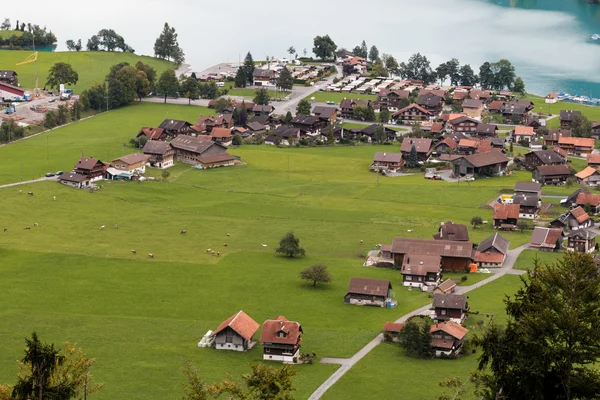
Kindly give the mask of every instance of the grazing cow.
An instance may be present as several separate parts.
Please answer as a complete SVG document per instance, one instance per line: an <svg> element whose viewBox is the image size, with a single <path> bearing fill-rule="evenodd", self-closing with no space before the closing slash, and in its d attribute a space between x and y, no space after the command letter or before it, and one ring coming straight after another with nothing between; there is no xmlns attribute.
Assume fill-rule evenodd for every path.
<svg viewBox="0 0 600 400"><path fill-rule="evenodd" d="M56 196L53 196L53 200L56 201Z"/></svg>
<svg viewBox="0 0 600 400"><path fill-rule="evenodd" d="M4 228L4 232L8 232L8 228Z"/></svg>
<svg viewBox="0 0 600 400"><path fill-rule="evenodd" d="M361 246L363 244L363 240L361 238L360 242Z"/></svg>
<svg viewBox="0 0 600 400"><path fill-rule="evenodd" d="M205 251L208 253L210 253L212 250L210 248Z"/></svg>
<svg viewBox="0 0 600 400"><path fill-rule="evenodd" d="M22 190L19 190L19 194L22 194Z"/></svg>
<svg viewBox="0 0 600 400"><path fill-rule="evenodd" d="M115 224L114 227L116 229L118 229L118 224Z"/></svg>
<svg viewBox="0 0 600 400"><path fill-rule="evenodd" d="M99 230L104 230L105 228L105 226L103 225L101 226L100 226Z"/></svg>
<svg viewBox="0 0 600 400"><path fill-rule="evenodd" d="M226 247L229 245L226 243L224 243L223 246Z"/></svg>
<svg viewBox="0 0 600 400"><path fill-rule="evenodd" d="M218 250L217 255L218 256L220 256L220 252Z"/></svg>
<svg viewBox="0 0 600 400"><path fill-rule="evenodd" d="M187 230L182 230L181 229L180 234L187 234Z"/></svg>
<svg viewBox="0 0 600 400"><path fill-rule="evenodd" d="M131 252L132 254L136 254L137 253L136 250L132 249Z"/></svg>
<svg viewBox="0 0 600 400"><path fill-rule="evenodd" d="M212 253L213 257L215 254L215 252L213 250Z"/></svg>
<svg viewBox="0 0 600 400"><path fill-rule="evenodd" d="M34 192L28 192L28 195L34 196Z"/></svg>
<svg viewBox="0 0 600 400"><path fill-rule="evenodd" d="M28 227L24 227L24 230L29 230L32 228Z"/></svg>
<svg viewBox="0 0 600 400"><path fill-rule="evenodd" d="M228 238L230 235L228 232L227 234Z"/></svg>
<svg viewBox="0 0 600 400"><path fill-rule="evenodd" d="M38 227L39 226L38 223L34 223L34 227Z"/></svg>
<svg viewBox="0 0 600 400"><path fill-rule="evenodd" d="M154 259L154 254L150 253L148 254L149 258Z"/></svg>

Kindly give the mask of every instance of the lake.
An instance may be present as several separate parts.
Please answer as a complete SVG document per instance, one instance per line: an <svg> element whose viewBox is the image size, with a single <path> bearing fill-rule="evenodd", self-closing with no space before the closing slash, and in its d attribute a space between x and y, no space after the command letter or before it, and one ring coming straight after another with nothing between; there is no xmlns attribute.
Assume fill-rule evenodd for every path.
<svg viewBox="0 0 600 400"><path fill-rule="evenodd" d="M311 53L313 36L329 34L340 47L352 48L365 39L368 45L376 44L381 53L393 54L399 61L406 60L413 52L421 52L429 58L434 68L441 62L456 56L462 63L470 63L476 72L482 62L507 58L516 66L518 75L523 77L529 92L544 95L551 91L563 90L575 94L600 96L600 43L589 39L593 33L600 33L600 7L576 0L428 0L417 2L410 0L375 0L359 5L339 0L305 0L301 2L285 0L258 7L256 2L230 0L225 3L187 0L157 1L105 0L100 7L73 0L63 0L58 11L51 2L33 0L25 13L14 8L5 10L13 22L18 19L46 25L55 32L59 40L59 50L64 50L66 40L83 38L84 45L90 36L103 28L114 28L139 54L152 54L153 45L165 20L176 27L181 45L195 72L220 62L236 61L250 50L257 61L267 56L286 57L288 46L294 46L301 55L305 48Z"/></svg>

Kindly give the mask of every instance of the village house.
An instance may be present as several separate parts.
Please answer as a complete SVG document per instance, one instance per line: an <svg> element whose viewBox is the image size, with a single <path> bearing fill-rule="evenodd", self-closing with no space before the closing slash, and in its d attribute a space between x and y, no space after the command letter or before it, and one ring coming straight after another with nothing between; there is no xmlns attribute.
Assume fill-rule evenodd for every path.
<svg viewBox="0 0 600 400"><path fill-rule="evenodd" d="M462 176L468 175L481 176L494 176L499 174L506 170L509 160L506 156L499 151L494 150L483 153L478 153L461 157L451 162L454 166L454 174Z"/></svg>
<svg viewBox="0 0 600 400"><path fill-rule="evenodd" d="M566 233L573 231L576 231L589 228L594 226L594 222L592 218L586 212L583 207L579 206L570 211L565 214L563 214L558 218L550 223L549 226L552 228L557 228L562 229Z"/></svg>
<svg viewBox="0 0 600 400"><path fill-rule="evenodd" d="M475 133L479 138L493 138L497 137L498 126L494 124L486 124L480 123L482 124L478 124Z"/></svg>
<svg viewBox="0 0 600 400"><path fill-rule="evenodd" d="M408 160L412 147L415 147L418 157L419 161L426 161L431 154L432 139L415 138L405 137L402 142L401 149L402 154L404 160Z"/></svg>
<svg viewBox="0 0 600 400"><path fill-rule="evenodd" d="M554 147L552 150L554 151L562 157L565 162L567 161L568 152L558 147Z"/></svg>
<svg viewBox="0 0 600 400"><path fill-rule="evenodd" d="M433 149L433 150L438 156L443 154L447 154L454 151L458 144L455 141L448 137L446 137L435 145Z"/></svg>
<svg viewBox="0 0 600 400"><path fill-rule="evenodd" d="M519 218L530 219L535 219L538 215L541 205L540 197L538 195L523 193L517 193L513 198L513 204L519 205Z"/></svg>
<svg viewBox="0 0 600 400"><path fill-rule="evenodd" d="M501 113L502 110L506 104L504 101L497 100L493 100L488 106L488 111L491 113Z"/></svg>
<svg viewBox="0 0 600 400"><path fill-rule="evenodd" d="M463 224L456 224L451 221L441 224L437 234L433 236L433 240L442 240L461 241L468 242L469 238L467 226Z"/></svg>
<svg viewBox="0 0 600 400"><path fill-rule="evenodd" d="M546 251L550 252L557 251L561 250L562 246L563 234L563 230L561 229L539 227L535 227L530 241L530 246L533 248L538 249L542 251Z"/></svg>
<svg viewBox="0 0 600 400"><path fill-rule="evenodd" d="M560 113L560 124L561 128L568 128L570 127L572 122L578 117L582 117L581 111L575 110L561 110Z"/></svg>
<svg viewBox="0 0 600 400"><path fill-rule="evenodd" d="M403 323L389 322L384 323L383 334L385 340L397 342L398 340L399 335L405 325Z"/></svg>
<svg viewBox="0 0 600 400"><path fill-rule="evenodd" d="M386 141L391 142L397 140L397 132L394 130L386 127L382 124L372 124L358 130L354 130L356 134L364 135L369 137L373 142L378 138L375 138L375 133L380 126L383 130L386 136Z"/></svg>
<svg viewBox="0 0 600 400"><path fill-rule="evenodd" d="M343 70L349 72L353 73L362 74L366 72L368 63L366 59L358 56L354 56L349 58L343 62Z"/></svg>
<svg viewBox="0 0 600 400"><path fill-rule="evenodd" d="M0 70L0 83L16 86L18 85L18 75L16 71L12 70Z"/></svg>
<svg viewBox="0 0 600 400"><path fill-rule="evenodd" d="M572 206L574 207L578 206L586 208L586 210L588 206L591 210L591 213L595 215L600 213L600 195L598 194L586 193L582 191L582 192L578 194L574 205Z"/></svg>
<svg viewBox="0 0 600 400"><path fill-rule="evenodd" d="M587 188L581 187L571 194L565 200L561 201L561 205L563 205L567 207L572 208L577 206L576 204L579 194L583 193L587 194L591 194Z"/></svg>
<svg viewBox="0 0 600 400"><path fill-rule="evenodd" d="M434 321L439 322L452 321L460 324L466 319L468 310L467 296L456 294L435 294L434 292L433 297L432 309L434 310Z"/></svg>
<svg viewBox="0 0 600 400"><path fill-rule="evenodd" d="M600 154L588 154L587 157L587 162L589 167L598 168L600 168Z"/></svg>
<svg viewBox="0 0 600 400"><path fill-rule="evenodd" d="M438 138L442 136L444 132L445 128L445 122L443 121L437 121L432 123L430 131L432 137L434 138Z"/></svg>
<svg viewBox="0 0 600 400"><path fill-rule="evenodd" d="M378 95L378 100L381 109L386 109L390 111L390 112L394 112L401 108L400 106L404 101L406 105L410 96L410 92L406 90L397 90L381 89Z"/></svg>
<svg viewBox="0 0 600 400"><path fill-rule="evenodd" d="M478 100L482 100L484 103L492 97L492 93L490 90L472 89L469 92L469 98L471 99Z"/></svg>
<svg viewBox="0 0 600 400"><path fill-rule="evenodd" d="M244 311L240 311L223 322L213 331L212 336L214 340L215 349L222 350L246 351L251 349L256 343L253 337L260 325L250 317Z"/></svg>
<svg viewBox="0 0 600 400"><path fill-rule="evenodd" d="M576 252L581 253L593 253L596 248L596 238L597 234L589 230L580 230L572 232L568 235L568 241L567 250Z"/></svg>
<svg viewBox="0 0 600 400"><path fill-rule="evenodd" d="M146 165L150 159L150 155L143 154L139 153L134 153L116 159L111 162L111 167L120 170L132 173L133 174L144 174Z"/></svg>
<svg viewBox="0 0 600 400"><path fill-rule="evenodd" d="M433 94L444 99L447 93L446 89L441 88L437 88L431 85L427 87L420 90L418 94L421 95Z"/></svg>
<svg viewBox="0 0 600 400"><path fill-rule="evenodd" d="M84 175L73 172L68 172L63 174L58 178L60 183L65 184L63 185L70 186L76 188L86 188L90 186L90 178Z"/></svg>
<svg viewBox="0 0 600 400"><path fill-rule="evenodd" d="M252 137L258 135L262 135L266 134L267 130L267 126L255 121L254 122L250 122L246 124L247 135L242 135L242 137L246 136L248 137Z"/></svg>
<svg viewBox="0 0 600 400"><path fill-rule="evenodd" d="M433 293L440 293L445 294L450 293L454 293L457 284L454 280L450 279L446 279L446 280L442 282L434 289Z"/></svg>
<svg viewBox="0 0 600 400"><path fill-rule="evenodd" d="M232 142L233 136L231 130L228 128L213 128L210 134L210 137L212 141L226 145Z"/></svg>
<svg viewBox="0 0 600 400"><path fill-rule="evenodd" d="M433 115L430 111L418 105L413 103L408 106L401 109L397 111L392 115L392 119L401 124L409 124L417 122L429 120Z"/></svg>
<svg viewBox="0 0 600 400"><path fill-rule="evenodd" d="M462 102L463 111L469 118L480 119L484 108L484 102L481 100L471 99L467 99Z"/></svg>
<svg viewBox="0 0 600 400"><path fill-rule="evenodd" d="M321 133L322 128L324 128L327 124L318 117L314 116L310 116L299 114L297 114L291 122L292 126L297 128L311 136L317 135Z"/></svg>
<svg viewBox="0 0 600 400"><path fill-rule="evenodd" d="M525 141L530 143L535 135L533 127L531 127L519 125L520 126L516 126L512 133L515 142L521 142Z"/></svg>
<svg viewBox="0 0 600 400"><path fill-rule="evenodd" d="M450 127L453 132L458 132L467 133L471 135L476 134L478 126L481 125L479 121L467 116L462 116L448 121L447 126Z"/></svg>
<svg viewBox="0 0 600 400"><path fill-rule="evenodd" d="M530 182L516 182L514 190L516 194L523 194L536 196L540 199L542 192L542 185L538 183Z"/></svg>
<svg viewBox="0 0 600 400"><path fill-rule="evenodd" d="M448 322L433 324L430 329L431 336L432 338L431 345L435 352L436 357L445 356L453 356L461 353L464 340L469 330L452 321L448 321Z"/></svg>
<svg viewBox="0 0 600 400"><path fill-rule="evenodd" d="M186 121L178 120L165 119L159 126L164 132L168 137L173 138L179 135L188 135L198 133L192 127L190 123Z"/></svg>
<svg viewBox="0 0 600 400"><path fill-rule="evenodd" d="M352 119L354 116L354 108L357 106L361 106L366 108L372 102L362 100L350 99L344 98L340 103L340 109L341 117L345 119Z"/></svg>
<svg viewBox="0 0 600 400"><path fill-rule="evenodd" d="M142 150L143 153L150 156L148 160L150 167L165 169L170 167L174 165L174 159L175 151L169 142L157 141L148 141L144 146Z"/></svg>
<svg viewBox="0 0 600 400"><path fill-rule="evenodd" d="M561 137L557 146L571 154L579 155L584 154L586 155L592 153L594 149L594 138L567 137Z"/></svg>
<svg viewBox="0 0 600 400"><path fill-rule="evenodd" d="M506 258L509 248L509 241L496 232L494 235L485 239L478 245L474 258L474 262L481 268L494 268L502 266Z"/></svg>
<svg viewBox="0 0 600 400"><path fill-rule="evenodd" d="M276 71L269 69L263 69L255 68L252 75L253 81L255 86L271 86L276 77Z"/></svg>
<svg viewBox="0 0 600 400"><path fill-rule="evenodd" d="M571 137L571 131L569 130L557 129L552 129L548 131L548 134L543 136L544 142L546 146L557 146L560 138L563 137Z"/></svg>
<svg viewBox="0 0 600 400"><path fill-rule="evenodd" d="M200 116L192 127L196 133L211 133L213 129L218 128L226 128L230 129L234 126L233 117L231 113L227 113L216 116Z"/></svg>
<svg viewBox="0 0 600 400"><path fill-rule="evenodd" d="M545 97L545 103L548 104L553 104L557 103L558 99L557 97L558 97L556 93L552 92Z"/></svg>
<svg viewBox="0 0 600 400"><path fill-rule="evenodd" d="M292 142L298 141L301 136L301 130L297 128L290 125L282 125L273 132L268 135L265 139L264 143L268 145L281 145L288 146Z"/></svg>
<svg viewBox="0 0 600 400"><path fill-rule="evenodd" d="M393 239L391 253L394 263L398 267L403 267L405 256L437 256L441 257L441 263L443 271L463 271L468 267L472 260L472 256L473 244L469 242L458 241L440 240L415 239L411 238L399 238L397 237Z"/></svg>
<svg viewBox="0 0 600 400"><path fill-rule="evenodd" d="M370 169L372 171L393 171L397 170L401 168L403 164L402 153L377 152L374 157L373 163L371 164Z"/></svg>
<svg viewBox="0 0 600 400"><path fill-rule="evenodd" d="M427 287L435 288L440 283L442 269L441 266L441 257L437 255L416 255L408 254L403 258L403 262L400 270L403 277L403 286L410 287L417 287L423 289Z"/></svg>
<svg viewBox="0 0 600 400"><path fill-rule="evenodd" d="M338 111L337 107L317 106L312 111L313 115L317 117L321 120L328 124L334 124L336 120Z"/></svg>
<svg viewBox="0 0 600 400"><path fill-rule="evenodd" d="M147 141L154 140L158 140L162 141L166 140L167 136L167 135L162 128L142 127L142 128L138 133L135 138L145 137Z"/></svg>
<svg viewBox="0 0 600 400"><path fill-rule="evenodd" d="M300 350L303 331L300 323L287 320L284 316L280 316L273 320L267 320L263 323L260 340L263 347L263 359L271 361L280 361L290 363L297 361L300 354Z"/></svg>
<svg viewBox="0 0 600 400"><path fill-rule="evenodd" d="M392 286L389 280L383 280L368 278L363 278L353 277L350 281L348 291L344 299L345 304L373 306L387 308L393 308L398 304L392 296L391 290Z"/></svg>
<svg viewBox="0 0 600 400"><path fill-rule="evenodd" d="M470 139L461 139L456 148L454 153L465 155L469 155L477 153L482 153L487 152L492 150L492 142L488 140Z"/></svg>
<svg viewBox="0 0 600 400"><path fill-rule="evenodd" d="M98 159L92 158L81 157L77 162L73 170L74 173L82 175L88 178L92 182L102 180L105 172L108 167L108 164L105 165L103 162Z"/></svg>
<svg viewBox="0 0 600 400"><path fill-rule="evenodd" d="M516 100L509 103L505 104L501 107L500 111L503 115L508 121L525 121L529 115L530 111L534 108L534 104L528 101Z"/></svg>
<svg viewBox="0 0 600 400"><path fill-rule="evenodd" d="M535 151L532 151L526 154L525 155L525 165L530 169L540 166L561 165L565 163L565 161L560 154L552 150L539 150Z"/></svg>
<svg viewBox="0 0 600 400"><path fill-rule="evenodd" d="M25 90L17 86L12 85L5 83L0 82L0 100L5 98L9 99L13 99L15 97L19 97L23 100L25 95Z"/></svg>
<svg viewBox="0 0 600 400"><path fill-rule="evenodd" d="M599 139L600 139L600 121L593 121L592 124L592 129L591 133L594 138Z"/></svg>
<svg viewBox="0 0 600 400"><path fill-rule="evenodd" d="M493 217L494 221L494 227L498 229L508 230L512 230L516 228L520 214L520 206L517 204L511 204L497 203L493 205L494 211Z"/></svg>
<svg viewBox="0 0 600 400"><path fill-rule="evenodd" d="M540 183L546 185L559 185L564 184L571 174L569 168L565 165L542 165L535 168L532 173L532 178L534 182Z"/></svg>
<svg viewBox="0 0 600 400"><path fill-rule="evenodd" d="M541 151L543 148L543 143L539 141L533 141L529 142L529 148L533 151Z"/></svg>
<svg viewBox="0 0 600 400"><path fill-rule="evenodd" d="M271 105L265 105L255 104L252 109L252 111L255 116L260 115L265 115L263 114L269 115L274 112L274 107Z"/></svg>
<svg viewBox="0 0 600 400"><path fill-rule="evenodd" d="M590 186L597 186L600 182L600 172L596 168L588 166L583 170L575 174L578 183L583 185Z"/></svg>
<svg viewBox="0 0 600 400"><path fill-rule="evenodd" d="M435 115L440 113L443 105L444 97L431 93L424 94L420 94L416 102L417 105L430 112Z"/></svg>
<svg viewBox="0 0 600 400"><path fill-rule="evenodd" d="M469 94L468 90L462 89L455 89L452 95L452 100L459 103L463 101L464 99L468 98L468 94Z"/></svg>
<svg viewBox="0 0 600 400"><path fill-rule="evenodd" d="M219 143L214 142L207 138L182 136L178 136L170 142L175 151L175 159L185 163L195 165L203 169L224 166L229 166L234 165L234 157L227 153L226 147Z"/></svg>

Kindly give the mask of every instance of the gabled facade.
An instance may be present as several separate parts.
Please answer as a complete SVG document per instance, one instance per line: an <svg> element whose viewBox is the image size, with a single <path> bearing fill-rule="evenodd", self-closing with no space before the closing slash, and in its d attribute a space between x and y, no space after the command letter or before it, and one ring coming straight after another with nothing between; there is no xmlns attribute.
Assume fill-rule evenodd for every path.
<svg viewBox="0 0 600 400"><path fill-rule="evenodd" d="M345 304L391 308L395 307L397 303L391 294L392 284L387 280L383 280L368 278L361 278L353 277L350 281L348 291L344 299Z"/></svg>
<svg viewBox="0 0 600 400"><path fill-rule="evenodd" d="M431 345L435 351L437 357L443 356L453 356L461 353L464 340L469 330L452 321L448 322L435 324L431 326L430 331L432 339Z"/></svg>
<svg viewBox="0 0 600 400"><path fill-rule="evenodd" d="M296 361L300 354L300 350L303 331L300 323L287 320L284 316L280 316L273 320L267 320L263 323L260 341L263 347L263 359L270 361L280 361L290 363Z"/></svg>
<svg viewBox="0 0 600 400"><path fill-rule="evenodd" d="M222 323L213 331L212 336L214 339L215 348L219 350L246 351L250 349L255 345L254 336L260 326L258 323L251 318L243 311L240 311L229 318Z"/></svg>
<svg viewBox="0 0 600 400"><path fill-rule="evenodd" d="M404 257L401 269L401 273L403 277L403 286L423 288L428 287L435 287L440 283L442 269L441 266L441 257L436 255L416 255L408 254Z"/></svg>
<svg viewBox="0 0 600 400"><path fill-rule="evenodd" d="M590 230L581 230L570 233L568 236L568 241L567 250L576 252L581 253L592 253L595 251L596 241L596 236L598 235Z"/></svg>
<svg viewBox="0 0 600 400"><path fill-rule="evenodd" d="M105 172L108 166L98 159L92 158L81 157L78 161L74 167L73 172L77 174L85 176L92 182L103 179L104 172Z"/></svg>
<svg viewBox="0 0 600 400"><path fill-rule="evenodd" d="M509 241L497 233L487 238L478 245L477 250L474 256L474 262L481 268L490 268L501 267L505 261L509 246Z"/></svg>
<svg viewBox="0 0 600 400"><path fill-rule="evenodd" d="M433 116L432 112L416 104L412 104L408 106L399 110L392 115L392 119L400 123L410 124L411 123L429 120Z"/></svg>
<svg viewBox="0 0 600 400"><path fill-rule="evenodd" d="M434 321L439 322L452 321L460 324L465 320L469 309L466 295L452 294L442 294L434 293L433 298L432 308L434 311Z"/></svg>

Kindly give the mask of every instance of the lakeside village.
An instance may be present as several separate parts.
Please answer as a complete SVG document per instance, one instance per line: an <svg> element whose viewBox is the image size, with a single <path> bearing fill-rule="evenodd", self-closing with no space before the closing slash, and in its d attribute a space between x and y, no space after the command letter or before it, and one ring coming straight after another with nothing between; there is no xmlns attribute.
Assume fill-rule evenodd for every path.
<svg viewBox="0 0 600 400"><path fill-rule="evenodd" d="M273 105L231 100L213 116L199 116L195 122L166 119L156 127L142 126L132 141L142 150L107 162L91 157L80 157L71 172L61 173L57 181L72 188L91 189L102 179L126 181L145 180L146 167L166 170L180 161L200 170L240 165L242 161L227 152L228 148L246 143L285 146L349 144L356 142L389 143L390 151L375 153L370 171L392 176L425 171L425 178L460 182L509 174L516 169L531 170L531 182L517 182L513 193L500 195L492 205L495 234L477 244L470 241L467 227L450 221L442 224L431 240L399 237L370 251L364 266L397 269L407 290L418 289L431 293L433 299L428 314L417 316L431 319L431 349L437 357L454 357L462 353L468 330L463 324L469 312L468 298L454 280L443 278L444 272L468 272L505 267L511 243L499 232L527 228L534 224L529 248L544 251L569 251L592 254L597 250L594 217L600 214L600 194L593 194L584 186L597 186L600 181L600 154L594 154L594 138L575 137L570 127L581 115L579 111L563 110L560 114L560 129L545 129L545 121L533 112L534 103L518 99L512 92L483 90L470 86L441 87L414 80L379 79L362 76L366 71L366 59L349 54L336 58L346 75L323 89L332 92L377 94L377 100L344 99L338 104L300 106L293 118L275 115ZM264 321L259 341L263 348L263 359L288 363L312 362L317 356L300 353L303 331L301 323L281 316ZM243 311L239 311L203 337L197 346L220 350L247 351L257 344L255 334L261 326ZM392 308L398 305L390 280L352 277L343 300L346 304ZM568 183L584 184L564 201L565 212L553 221L543 217L542 190L544 185L564 185ZM375 123L361 128L345 129L338 120L353 119L371 112L389 114L388 124ZM281 68L257 69L253 73L255 84L268 87L275 81ZM388 322L383 327L384 339L398 341L404 327L404 323ZM567 157L586 157L588 165L582 172L572 171ZM0 72L0 93L14 93L16 86L6 80L13 75ZM517 144L527 150L523 156L512 155L512 147ZM499 124L512 124L507 137L501 137ZM600 137L600 123L592 123L592 135ZM407 127L409 132L393 130L393 125ZM557 102L557 95L548 95L546 102ZM393 151L395 141L400 141L399 151ZM208 107L216 107L219 101L211 101ZM474 226L488 221L475 221Z"/></svg>

